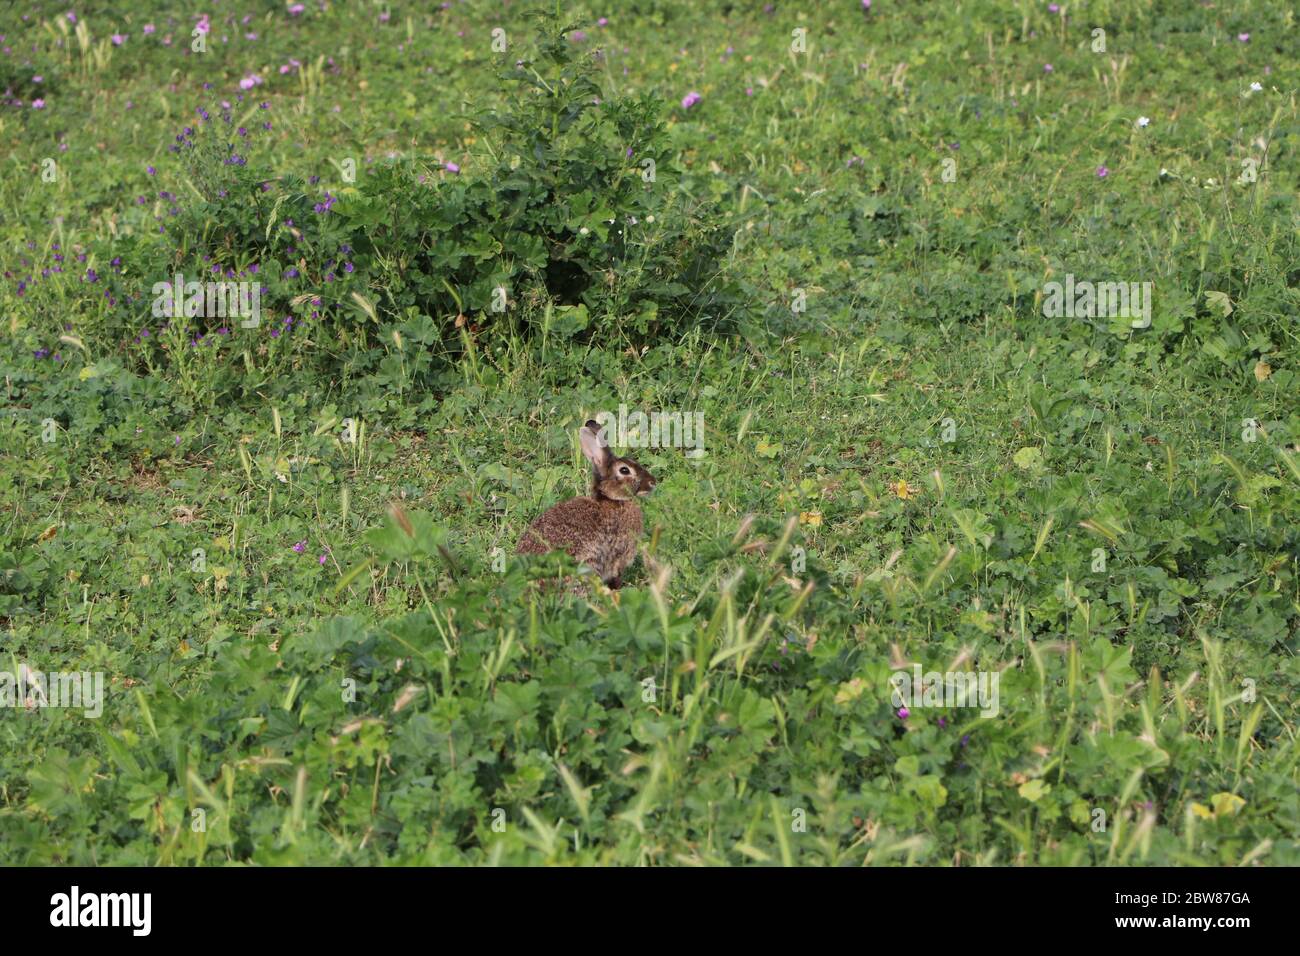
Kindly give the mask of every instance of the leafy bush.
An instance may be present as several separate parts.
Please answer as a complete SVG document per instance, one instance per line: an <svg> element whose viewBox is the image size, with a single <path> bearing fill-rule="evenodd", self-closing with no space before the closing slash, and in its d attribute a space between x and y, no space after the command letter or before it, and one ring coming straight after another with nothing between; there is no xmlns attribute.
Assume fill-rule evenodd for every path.
<svg viewBox="0 0 1300 956"><path fill-rule="evenodd" d="M597 55L579 53L567 33L546 20L535 56L500 70L506 105L475 119L485 139L484 173L460 176L457 167L444 165L442 178L427 166L391 165L368 176L360 196L344 208L348 221L365 239L357 244L376 259L373 281L396 313L411 307L438 317L479 311L476 327L501 335L496 313L521 313L523 327L537 323L547 302L562 308L561 334L588 330L592 338L643 341L681 330L698 320L719 324L735 306L734 293L720 280L721 260L729 247L729 231L715 201L688 193L657 98L649 95L605 97L595 80Z"/></svg>

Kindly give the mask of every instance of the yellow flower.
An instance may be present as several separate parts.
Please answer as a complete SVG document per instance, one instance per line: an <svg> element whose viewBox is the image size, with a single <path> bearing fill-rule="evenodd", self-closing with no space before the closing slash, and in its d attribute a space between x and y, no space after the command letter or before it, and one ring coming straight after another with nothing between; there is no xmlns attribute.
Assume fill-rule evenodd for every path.
<svg viewBox="0 0 1300 956"><path fill-rule="evenodd" d="M905 480L900 479L893 487L895 493L900 499L907 500L916 496L918 489L910 487Z"/></svg>
<svg viewBox="0 0 1300 956"><path fill-rule="evenodd" d="M1214 795L1211 800L1216 818L1234 815L1246 803L1244 799L1234 794L1221 792Z"/></svg>
<svg viewBox="0 0 1300 956"><path fill-rule="evenodd" d="M814 511L812 512L801 512L799 520L800 524L810 525L816 527L822 525L822 516L820 512Z"/></svg>
<svg viewBox="0 0 1300 956"><path fill-rule="evenodd" d="M1233 815L1247 803L1244 799L1234 794L1223 792L1211 796L1212 809L1200 803L1191 803L1190 808L1192 814L1201 819L1218 819Z"/></svg>

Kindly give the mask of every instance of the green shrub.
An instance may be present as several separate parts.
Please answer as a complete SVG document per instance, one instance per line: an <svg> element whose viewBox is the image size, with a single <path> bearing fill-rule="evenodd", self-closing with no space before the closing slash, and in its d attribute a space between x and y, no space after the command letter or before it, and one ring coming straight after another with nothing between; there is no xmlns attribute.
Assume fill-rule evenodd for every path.
<svg viewBox="0 0 1300 956"><path fill-rule="evenodd" d="M477 321L492 331L535 324L547 303L565 308L560 334L587 331L592 338L643 341L678 331L697 321L717 323L736 307L735 294L720 280L721 262L730 245L729 232L715 201L693 195L684 185L660 102L650 95L605 97L595 80L595 55L578 53L566 32L547 20L534 59L520 61L499 71L506 91L504 108L480 114L474 121L485 137L482 173L461 175L455 166L390 165L369 175L358 199L346 205L346 217L358 233L358 247L375 258L374 281L393 312L412 308L449 319L465 312L485 313ZM518 323L502 323L500 315L523 315Z"/></svg>

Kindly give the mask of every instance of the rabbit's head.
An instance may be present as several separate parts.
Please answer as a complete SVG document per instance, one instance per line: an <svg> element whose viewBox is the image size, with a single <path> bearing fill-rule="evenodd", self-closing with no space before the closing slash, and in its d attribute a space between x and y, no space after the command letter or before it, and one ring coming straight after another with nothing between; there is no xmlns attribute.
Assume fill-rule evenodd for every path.
<svg viewBox="0 0 1300 956"><path fill-rule="evenodd" d="M590 419L579 431L580 443L584 454L593 465L592 498L625 501L650 494L657 481L647 470L629 458L615 456L605 441L602 426Z"/></svg>

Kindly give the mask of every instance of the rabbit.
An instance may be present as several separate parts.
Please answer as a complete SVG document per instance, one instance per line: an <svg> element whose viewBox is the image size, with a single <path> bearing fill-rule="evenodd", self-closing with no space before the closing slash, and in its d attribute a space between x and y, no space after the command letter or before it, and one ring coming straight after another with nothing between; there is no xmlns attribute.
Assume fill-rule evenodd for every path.
<svg viewBox="0 0 1300 956"><path fill-rule="evenodd" d="M594 570L606 585L616 590L622 586L622 573L636 558L637 545L643 531L643 515L636 499L650 494L657 480L634 460L614 456L604 437L604 431L597 422L590 420L578 431L583 455L592 463L591 494L564 501L550 508L531 523L522 536L516 554L541 554L561 549L580 563Z"/></svg>

